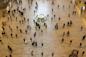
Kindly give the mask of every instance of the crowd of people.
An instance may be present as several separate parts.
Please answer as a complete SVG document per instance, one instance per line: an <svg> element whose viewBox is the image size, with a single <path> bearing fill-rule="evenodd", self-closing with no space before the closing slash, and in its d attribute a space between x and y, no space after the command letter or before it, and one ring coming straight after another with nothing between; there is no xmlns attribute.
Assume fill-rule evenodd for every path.
<svg viewBox="0 0 86 57"><path fill-rule="evenodd" d="M23 43L26 45L28 45L28 40L24 37L23 39L23 35L28 35L32 32L33 28L31 24L30 26L30 18L26 18L25 15L26 8L22 7L22 2L23 4L22 0L13 0L12 3L17 6L16 7L16 8L13 9L14 6L4 13L5 15L2 17L5 18L6 16L6 20L1 22L1 28L2 30L1 31L0 42L3 46L4 42L1 38L5 38L10 39L8 38L16 39L21 38ZM73 20L69 19L71 18L71 14L68 14L67 18L68 16L69 20L66 22L61 23L62 25L61 27L59 24L62 19L62 17L55 18L58 16L55 14L53 14L54 12L54 8L51 8L52 13L51 22L54 22L52 21L58 19L59 21L60 22L56 22L54 26L53 24L55 32L57 32L61 29L63 29L67 28L68 29L64 31L63 30L60 38L61 40L61 44L64 44L66 40L64 39L69 38L71 38L72 30L71 32L70 29L70 28L74 28L73 27L75 23L74 24ZM28 38L30 37L30 43L31 43L30 45L34 48L35 48L39 47L39 45L37 41L37 36L39 31L41 31L41 33L47 33L44 31L50 29L48 28L49 24L48 25L46 21L48 21L46 20L43 24L42 26L39 22L38 22L34 20L32 20L33 24L34 24L34 28L35 28L34 32L31 37L30 35ZM13 57L12 54L15 50L10 46L12 45L7 45L8 50L9 54L9 56L4 56L7 57ZM69 54L69 57L78 57L79 52L78 50L74 50L70 53L72 54ZM82 49L83 44L83 40L84 42L86 38L86 34L84 34L81 38L81 42L78 44L80 49L81 47ZM38 1L36 1L35 4L35 8L33 12L34 12L34 17L37 11L39 6ZM31 9L32 5L34 0L29 0L28 3L30 3L29 9ZM84 27L82 26L80 26L80 32L84 31ZM72 15L76 16L76 13L78 13L74 10L73 9ZM70 47L73 43L73 40L71 39L69 41L69 42ZM31 51L31 56L34 56L34 49ZM52 0L51 6L52 5L54 6L55 4L54 0ZM42 57L44 56L45 52L41 51L43 52L40 53ZM41 47L44 47L45 43L41 42ZM53 52L51 52L51 56L54 57L55 53ZM84 56L85 52L86 51L82 51L82 56ZM60 7L60 5L57 5L58 10ZM49 13L46 17L47 17L48 20L48 17L50 17ZM65 6L64 4L63 7L63 11L65 7ZM72 3L71 1L70 3ZM75 5L74 6L75 8ZM18 32L15 32L16 31ZM57 37L58 39L58 36Z"/></svg>

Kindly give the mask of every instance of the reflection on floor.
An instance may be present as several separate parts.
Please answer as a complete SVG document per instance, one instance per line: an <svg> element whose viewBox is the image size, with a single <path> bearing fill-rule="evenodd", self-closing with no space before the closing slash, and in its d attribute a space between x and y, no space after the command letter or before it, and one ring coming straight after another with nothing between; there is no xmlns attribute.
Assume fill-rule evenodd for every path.
<svg viewBox="0 0 86 57"><path fill-rule="evenodd" d="M13 1L11 5L10 10L6 11L3 12L0 16L0 57L85 57L86 55L86 36L86 28L84 23L83 22L83 17L78 15L76 11L76 9L75 5L74 0L17 0L17 2L16 1ZM43 18L36 17L37 16L41 16L39 15L43 15ZM37 22L37 19L39 18L40 22ZM42 19L46 19L46 20L42 22Z"/></svg>

